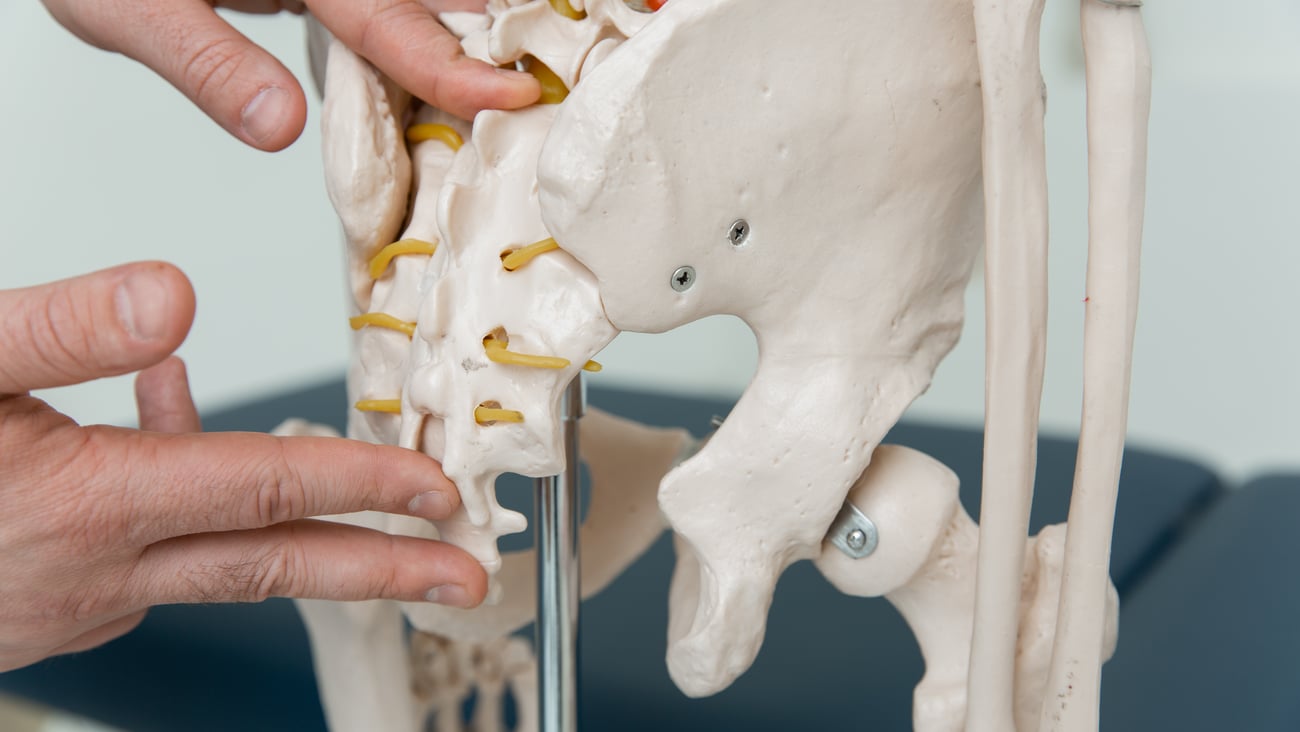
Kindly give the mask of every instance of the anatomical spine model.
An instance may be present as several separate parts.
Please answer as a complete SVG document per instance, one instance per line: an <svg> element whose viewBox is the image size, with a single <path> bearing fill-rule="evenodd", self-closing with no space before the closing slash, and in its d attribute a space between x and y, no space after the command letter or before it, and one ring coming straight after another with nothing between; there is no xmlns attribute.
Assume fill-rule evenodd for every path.
<svg viewBox="0 0 1300 732"><path fill-rule="evenodd" d="M324 121L326 180L345 232L355 313L349 437L416 448L439 458L462 494L461 514L435 526L417 519L360 514L340 519L396 533L438 537L467 548L494 577L493 602L472 612L412 603L303 603L332 729L418 730L432 703L441 730L459 729L459 702L477 685L482 708L510 687L521 709L519 729L535 724L528 650L505 636L530 621L535 577L530 553L499 556L495 540L526 522L497 503L492 483L504 471L539 477L561 471L560 398L565 387L620 330L659 332L719 312L742 317L759 340L759 370L730 416L703 446L679 431L650 429L593 411L582 422L582 446L594 482L592 505L582 531L584 594L598 591L641 553L668 522L680 556L671 587L668 668L687 695L715 694L745 671L757 655L775 583L789 563L808 558L843 592L888 597L915 631L928 668L914 699L918 730L1096 728L1096 676L1114 647L1116 603L1105 569L1123 425L1141 218L1147 59L1137 9L1119 0L1082 0L1089 78L1093 195L1084 430L1068 543L1060 526L1025 540L1041 361L1045 230L1041 92L1036 31L1042 0L831 0L809 5L728 0L673 0L653 15L619 0L491 0L487 15L444 14L471 57L533 70L546 88L541 104L520 111L480 113L471 126L420 104L339 43L329 46ZM953 474L923 454L879 442L928 381L961 332L963 297L984 223L990 342L983 531L960 508ZM499 714L480 710L475 729L500 727ZM871 549L864 526L884 537ZM1116 122L1100 132L1094 115Z"/></svg>

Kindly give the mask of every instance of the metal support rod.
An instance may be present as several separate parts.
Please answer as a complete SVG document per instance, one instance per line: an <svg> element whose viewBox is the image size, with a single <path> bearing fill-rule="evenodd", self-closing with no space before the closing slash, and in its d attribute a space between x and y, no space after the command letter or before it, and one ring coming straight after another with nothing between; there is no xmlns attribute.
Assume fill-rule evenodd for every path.
<svg viewBox="0 0 1300 732"><path fill-rule="evenodd" d="M540 731L545 732L576 732L578 707L578 629L580 596L578 538L580 493L579 484L578 422L585 410L585 388L579 373L561 398L561 417L566 461L564 472L556 476L536 479L536 526L538 567L537 634Z"/></svg>

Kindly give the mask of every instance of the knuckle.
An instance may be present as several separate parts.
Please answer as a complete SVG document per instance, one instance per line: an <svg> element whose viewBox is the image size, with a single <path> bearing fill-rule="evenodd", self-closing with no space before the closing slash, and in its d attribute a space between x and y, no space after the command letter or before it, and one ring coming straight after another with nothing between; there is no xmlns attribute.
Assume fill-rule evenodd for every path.
<svg viewBox="0 0 1300 732"><path fill-rule="evenodd" d="M86 431L55 412L42 402L29 396L6 399L0 413L0 474L0 502L10 520L0 530L0 536L7 547L41 547L40 552L57 551L63 556L86 556L74 553L91 547L91 536L97 532L94 518L88 511L88 496L94 492L94 471L81 467L81 460L92 453Z"/></svg>
<svg viewBox="0 0 1300 732"><path fill-rule="evenodd" d="M48 529L57 532L59 544L73 556L98 556L104 553L103 538L118 536L120 517L130 513L129 508L122 507L104 488L106 482L112 480L115 466L98 427L62 431L62 437L70 443L61 447L60 454L49 454L42 480L48 488L44 498L50 508Z"/></svg>
<svg viewBox="0 0 1300 732"><path fill-rule="evenodd" d="M381 566L376 568L369 577L365 587L366 599L397 599L402 598L404 594L396 559L396 539L388 535L388 552L390 559Z"/></svg>
<svg viewBox="0 0 1300 732"><path fill-rule="evenodd" d="M123 449L121 442L115 445L107 427L94 425L80 429L82 438L78 447L75 460L67 464L67 468L75 470L79 473L101 476L113 468L118 452ZM129 451L131 447L124 448Z"/></svg>
<svg viewBox="0 0 1300 732"><path fill-rule="evenodd" d="M289 462L281 449L278 455L262 470L252 494L253 500L246 525L252 528L260 528L282 523L306 515L308 502L305 488L301 477Z"/></svg>
<svg viewBox="0 0 1300 732"><path fill-rule="evenodd" d="M46 346L46 352L75 367L91 370L98 366L95 357L97 353L93 337L94 329L90 327L92 320L89 313L85 312L85 303L73 294L73 288L57 287L45 300L45 316L34 320L43 327L39 332L44 336L41 345Z"/></svg>
<svg viewBox="0 0 1300 732"><path fill-rule="evenodd" d="M68 458L81 453L85 439L85 430L79 428L68 418L60 414L43 401L31 396L0 396L0 455L4 456L3 467L4 475L24 478L35 472L48 470L46 462L58 469L67 466Z"/></svg>
<svg viewBox="0 0 1300 732"><path fill-rule="evenodd" d="M299 554L292 544L284 543L262 554L252 565L252 571L245 588L251 601L260 602L270 597L282 594L294 594L295 578L299 577L299 571L303 563L299 558Z"/></svg>
<svg viewBox="0 0 1300 732"><path fill-rule="evenodd" d="M191 45L192 39L185 44L185 62L180 72L180 79L183 87L189 90L194 99L202 106L214 100L237 74L247 55L247 44L240 39L224 36L210 39Z"/></svg>
<svg viewBox="0 0 1300 732"><path fill-rule="evenodd" d="M100 615L106 604L101 596L96 592L89 591L72 594L66 599L60 613L63 619L78 623L90 620Z"/></svg>
<svg viewBox="0 0 1300 732"><path fill-rule="evenodd" d="M80 321L80 309L70 288L62 287L48 287L34 290L16 304L15 312L6 316L17 332L11 331L9 339L14 346L13 353L25 353L29 365L52 377L67 380L93 366L90 334Z"/></svg>
<svg viewBox="0 0 1300 732"><path fill-rule="evenodd" d="M362 443L359 450L349 452L339 451L339 456L345 456L352 461L354 472L350 481L353 505L347 507L349 511L390 510L392 501L387 495L384 483L387 470L391 467L385 460L379 446Z"/></svg>
<svg viewBox="0 0 1300 732"><path fill-rule="evenodd" d="M86 444L91 445L88 459L96 477L91 485L98 489L89 491L86 500L94 504L93 514L96 518L100 536L111 537L115 544L142 548L159 539L159 523L166 520L167 514L176 504L169 498L161 498L156 486L167 464L159 453L159 445L138 432L102 427L90 427ZM166 505L156 505L163 500Z"/></svg>
<svg viewBox="0 0 1300 732"><path fill-rule="evenodd" d="M120 583L113 581L103 581L70 592L57 602L47 605L43 619L47 622L62 624L80 624L101 619L106 616L116 614L122 606L121 593L118 589Z"/></svg>
<svg viewBox="0 0 1300 732"><path fill-rule="evenodd" d="M301 569L304 564L300 552L289 541L249 552L236 560L205 564L189 579L191 595L202 603L233 602L260 602L275 596L292 596L298 594Z"/></svg>

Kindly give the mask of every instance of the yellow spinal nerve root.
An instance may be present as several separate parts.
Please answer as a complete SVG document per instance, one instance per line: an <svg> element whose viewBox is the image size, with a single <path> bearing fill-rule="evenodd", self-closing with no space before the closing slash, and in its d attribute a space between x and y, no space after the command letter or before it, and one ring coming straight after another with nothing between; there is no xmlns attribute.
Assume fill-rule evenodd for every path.
<svg viewBox="0 0 1300 732"><path fill-rule="evenodd" d="M382 276L394 258L401 255L410 254L432 255L436 252L437 244L417 239L404 239L388 245L381 249L369 262L369 272L372 279L377 279Z"/></svg>
<svg viewBox="0 0 1300 732"><path fill-rule="evenodd" d="M564 17L575 20L580 20L586 17L585 11L581 11L574 9L568 0L550 0L550 4L555 11Z"/></svg>
<svg viewBox="0 0 1300 732"><path fill-rule="evenodd" d="M533 355L517 353L507 350L509 340L505 340L495 335L488 335L483 342L488 359L496 363L546 369L565 369L571 364L567 358Z"/></svg>
<svg viewBox="0 0 1300 732"><path fill-rule="evenodd" d="M401 399L377 399L375 400L363 400L359 401L355 404L355 408L359 411L366 412L372 412L391 413L396 414L401 412Z"/></svg>
<svg viewBox="0 0 1300 732"><path fill-rule="evenodd" d="M401 320L391 315L383 313L366 313L348 319L352 330L359 330L367 326L372 326L385 328L400 332L409 337L413 337L416 327L415 323Z"/></svg>
<svg viewBox="0 0 1300 732"><path fill-rule="evenodd" d="M557 74L537 58L530 55L522 58L520 62L523 70L537 78L541 86L541 94L537 103L544 104L559 104L567 97L569 90Z"/></svg>
<svg viewBox="0 0 1300 732"><path fill-rule="evenodd" d="M407 128L405 134L407 141L412 144L416 144L431 140L438 140L444 143L453 151L457 151L463 146L463 138L456 130L447 125L426 123L413 125Z"/></svg>
<svg viewBox="0 0 1300 732"><path fill-rule="evenodd" d="M554 238L548 238L509 252L501 257L503 266L507 271L515 271L523 267L533 259L542 254L560 249Z"/></svg>
<svg viewBox="0 0 1300 732"><path fill-rule="evenodd" d="M590 360L585 363L582 370L593 373L602 371L603 367L601 364L593 360Z"/></svg>
<svg viewBox="0 0 1300 732"><path fill-rule="evenodd" d="M477 423L484 425L500 422L515 423L522 423L524 420L524 415L519 411L504 409L497 407L489 406L485 403L478 406L475 410L475 418Z"/></svg>

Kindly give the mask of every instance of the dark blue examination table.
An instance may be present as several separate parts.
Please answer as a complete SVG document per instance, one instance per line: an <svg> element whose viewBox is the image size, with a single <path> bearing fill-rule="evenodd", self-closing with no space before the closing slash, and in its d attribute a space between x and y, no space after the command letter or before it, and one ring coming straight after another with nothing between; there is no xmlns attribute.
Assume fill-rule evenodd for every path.
<svg viewBox="0 0 1300 732"><path fill-rule="evenodd" d="M1300 530L1300 476L1272 476L1229 491L1211 471L1186 459L1130 448L1126 454L1115 529L1112 575L1122 597L1119 650L1103 674L1102 729L1106 731L1300 730ZM919 652L904 622L884 600L845 597L834 590L806 563L795 564L782 579L773 605L765 645L752 669L729 689L711 699L687 700L672 686L664 666L667 586L674 558L666 535L610 588L583 604L581 721L584 730L843 730L898 731L910 729L910 693L923 671ZM305 632L290 601L274 600L259 605L156 608L138 630L101 648L0 675L0 690L101 720L131 732L286 731L324 729ZM346 408L342 383L336 382L205 417L207 430L268 430L290 415L341 426ZM982 442L977 431L905 422L887 440L915 447L941 459L959 474L964 504L977 516ZM699 434L707 431L710 417L730 409L722 402L592 388L591 404L646 423L683 426ZM1075 449L1073 441L1042 437L1032 530L1066 518ZM530 482L514 477L501 485L503 501L529 513Z"/></svg>

